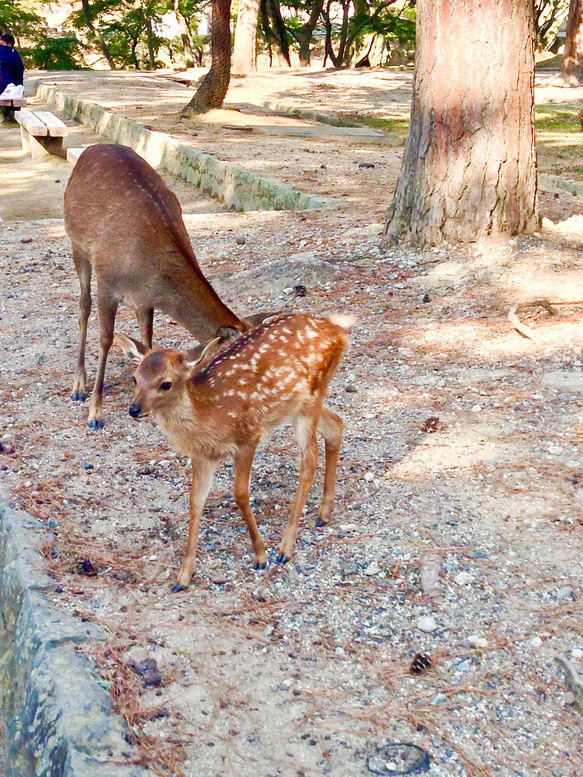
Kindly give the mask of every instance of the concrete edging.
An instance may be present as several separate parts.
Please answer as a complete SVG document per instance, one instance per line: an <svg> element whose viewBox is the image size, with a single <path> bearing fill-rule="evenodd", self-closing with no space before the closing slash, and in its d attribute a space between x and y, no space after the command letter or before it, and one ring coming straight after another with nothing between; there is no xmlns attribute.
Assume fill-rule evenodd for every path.
<svg viewBox="0 0 583 777"><path fill-rule="evenodd" d="M583 184L578 184L578 183L566 180L554 175L538 173L538 189L553 191L557 189L571 194L575 196L583 196Z"/></svg>
<svg viewBox="0 0 583 777"><path fill-rule="evenodd" d="M122 718L113 714L108 692L100 685L95 665L76 650L85 643L104 640L101 630L93 624L81 622L52 606L46 595L55 590L55 582L47 575L45 562L40 550L47 537L45 526L27 513L11 509L4 492L0 490L0 670L0 717L6 729L6 777L142 777L147 772L140 767L127 765L128 758L135 754L126 739L127 727Z"/></svg>
<svg viewBox="0 0 583 777"><path fill-rule="evenodd" d="M131 147L155 168L159 168L181 177L200 188L232 209L244 211L261 209L272 210L291 210L328 209L339 206L339 202L330 198L304 193L276 179L255 175L236 163L225 162L160 132L150 130L139 124L105 109L97 104L68 95L42 83L35 82L35 94L76 120L88 124L94 131L112 141Z"/></svg>

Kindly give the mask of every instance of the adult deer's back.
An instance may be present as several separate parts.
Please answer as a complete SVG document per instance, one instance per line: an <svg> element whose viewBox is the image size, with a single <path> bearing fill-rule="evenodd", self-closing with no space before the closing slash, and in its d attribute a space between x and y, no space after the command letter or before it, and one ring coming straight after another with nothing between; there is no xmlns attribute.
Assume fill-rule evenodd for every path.
<svg viewBox="0 0 583 777"><path fill-rule="evenodd" d="M87 323L91 308L91 275L96 274L100 337L100 353L96 379L89 410L89 426L95 429L102 426L102 396L106 362L113 337L116 312L119 303L126 303L134 309L139 323L142 341L151 348L154 309L160 309L182 324L202 342L214 337L221 326L244 331L247 327L221 300L201 272L184 225L179 201L155 170L132 150L124 146L96 145L83 152L70 178L65 195L65 228L72 242L73 257L81 288L79 307L80 347L72 398L79 401L85 399L86 383L85 356Z"/></svg>

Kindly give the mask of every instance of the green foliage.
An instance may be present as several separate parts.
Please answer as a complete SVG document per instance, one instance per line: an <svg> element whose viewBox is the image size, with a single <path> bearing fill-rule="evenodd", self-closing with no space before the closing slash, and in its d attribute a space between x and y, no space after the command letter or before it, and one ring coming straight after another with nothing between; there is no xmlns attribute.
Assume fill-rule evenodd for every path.
<svg viewBox="0 0 583 777"><path fill-rule="evenodd" d="M17 40L23 37L32 38L39 34L43 27L43 22L40 16L33 10L34 6L32 3L24 3L13 0L0 0L0 29L1 33L10 32Z"/></svg>
<svg viewBox="0 0 583 777"><path fill-rule="evenodd" d="M43 32L37 38L33 47L19 49L24 63L27 68L50 70L67 70L82 69L84 65L81 44L73 34L56 37L52 37Z"/></svg>

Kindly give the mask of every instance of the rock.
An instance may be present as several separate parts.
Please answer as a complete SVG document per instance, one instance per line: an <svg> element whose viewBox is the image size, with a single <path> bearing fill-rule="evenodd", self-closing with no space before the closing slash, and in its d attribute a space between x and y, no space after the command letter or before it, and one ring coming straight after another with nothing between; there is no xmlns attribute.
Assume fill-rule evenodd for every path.
<svg viewBox="0 0 583 777"><path fill-rule="evenodd" d="M303 254L299 254L286 258L264 263L254 268L235 273L221 273L209 276L209 280L214 288L221 297L237 297L253 295L271 295L282 292L287 288L292 289L296 286L300 285L308 288L319 283L325 283L335 281L339 274L339 268L335 265L318 259L311 251Z"/></svg>
<svg viewBox="0 0 583 777"><path fill-rule="evenodd" d="M444 703L448 700L447 699L446 695L442 693L438 693L431 701L431 705L436 706Z"/></svg>
<svg viewBox="0 0 583 777"><path fill-rule="evenodd" d="M471 583L474 579L473 575L466 571L461 571L454 579L455 583L459 585L467 585Z"/></svg>
<svg viewBox="0 0 583 777"><path fill-rule="evenodd" d="M575 702L580 710L583 711L583 677L577 671L575 665L563 656L556 656L555 659L560 675L564 683L573 694L575 698Z"/></svg>
<svg viewBox="0 0 583 777"><path fill-rule="evenodd" d="M374 479L374 474L371 472L367 472L364 476L364 480L367 482L372 482Z"/></svg>
<svg viewBox="0 0 583 777"><path fill-rule="evenodd" d="M566 586L558 589L556 593L556 597L558 601L563 600L572 596L573 591L571 587Z"/></svg>
<svg viewBox="0 0 583 777"><path fill-rule="evenodd" d="M583 658L583 650L576 648L571 651L571 654L574 658L579 659Z"/></svg>
<svg viewBox="0 0 583 777"><path fill-rule="evenodd" d="M423 593L428 596L434 596L439 587L439 582L440 562L434 559L431 559L422 564L420 576Z"/></svg>
<svg viewBox="0 0 583 777"><path fill-rule="evenodd" d="M467 639L470 644L476 647L480 648L484 648L488 646L488 641L484 638L477 635L470 635Z"/></svg>
<svg viewBox="0 0 583 777"><path fill-rule="evenodd" d="M583 372L578 371L557 370L543 374L541 381L543 387L560 391L575 392L579 392L583 391Z"/></svg>
<svg viewBox="0 0 583 777"><path fill-rule="evenodd" d="M372 561L364 571L365 575L370 576L377 575L380 571L381 573L381 569L378 564L374 561Z"/></svg>
<svg viewBox="0 0 583 777"><path fill-rule="evenodd" d="M541 637L537 636L536 636L529 640L529 645L536 648L541 646L542 645L542 641Z"/></svg>
<svg viewBox="0 0 583 777"><path fill-rule="evenodd" d="M571 691L564 693L562 701L566 705L573 705L575 702L575 696Z"/></svg>
<svg viewBox="0 0 583 777"><path fill-rule="evenodd" d="M235 238L236 245L244 245L246 242L246 237L242 235L240 235Z"/></svg>
<svg viewBox="0 0 583 777"><path fill-rule="evenodd" d="M274 633L275 629L273 625L269 625L267 626L266 626L263 632L263 633L265 637L271 637Z"/></svg>
<svg viewBox="0 0 583 777"><path fill-rule="evenodd" d="M432 268L427 274L416 279L418 283L429 288L438 288L444 286L458 286L468 275L470 271L463 263L449 261L441 263Z"/></svg>
<svg viewBox="0 0 583 777"><path fill-rule="evenodd" d="M417 629L426 633L431 633L437 629L437 624L435 620L432 616L422 616L417 620L416 625Z"/></svg>
<svg viewBox="0 0 583 777"><path fill-rule="evenodd" d="M225 584L227 581L227 577L224 572L218 571L220 572L211 573L209 576L210 581L215 584Z"/></svg>
<svg viewBox="0 0 583 777"><path fill-rule="evenodd" d="M146 687L154 687L159 686L162 682L162 678L157 666L156 660L148 657L133 667L131 667L136 674L141 677ZM130 666L132 665L128 662Z"/></svg>

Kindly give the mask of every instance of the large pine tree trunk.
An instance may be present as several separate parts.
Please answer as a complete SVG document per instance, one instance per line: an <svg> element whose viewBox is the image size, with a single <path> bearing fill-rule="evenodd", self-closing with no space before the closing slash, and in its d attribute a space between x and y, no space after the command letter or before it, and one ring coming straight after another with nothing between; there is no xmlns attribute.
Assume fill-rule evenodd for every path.
<svg viewBox="0 0 583 777"><path fill-rule="evenodd" d="M221 107L228 89L230 79L231 55L230 26L230 6L231 0L213 0L212 7L211 38L211 68L199 86L193 98L181 111L181 117L187 117L213 109Z"/></svg>
<svg viewBox="0 0 583 777"><path fill-rule="evenodd" d="M253 71L257 70L257 53L256 49L257 39L257 28L260 0L240 0L234 39L233 58L231 72L238 75L244 75Z"/></svg>
<svg viewBox="0 0 583 777"><path fill-rule="evenodd" d="M565 47L562 59L562 65L565 75L575 82L579 83L583 82L583 4L582 0L570 0L569 11L566 32L565 43Z"/></svg>
<svg viewBox="0 0 583 777"><path fill-rule="evenodd" d="M494 236L535 232L539 225L534 137L534 39L532 3L522 0L492 0L484 4L464 0L418 0L416 58L410 128L395 196L389 210L385 231L385 242L405 241L434 245L443 241L466 242Z"/></svg>

